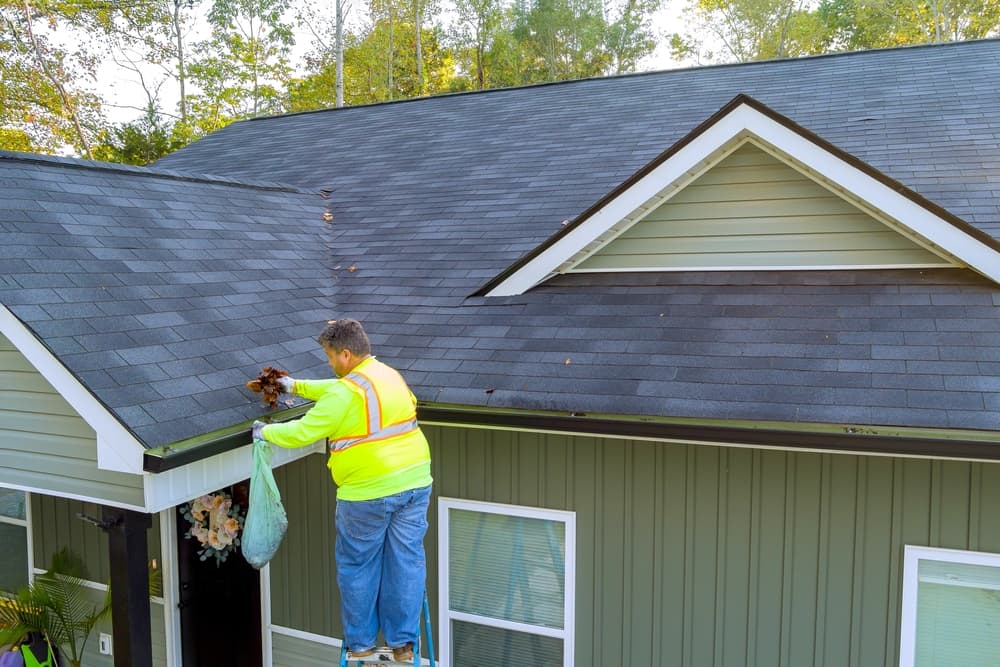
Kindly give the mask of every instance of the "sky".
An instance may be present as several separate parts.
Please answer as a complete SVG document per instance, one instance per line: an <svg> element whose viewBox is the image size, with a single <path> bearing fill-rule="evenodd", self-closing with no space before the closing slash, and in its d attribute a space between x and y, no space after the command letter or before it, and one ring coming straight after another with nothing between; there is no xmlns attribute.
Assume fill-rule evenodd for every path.
<svg viewBox="0 0 1000 667"><path fill-rule="evenodd" d="M105 109L109 119L115 123L131 122L142 116L146 103L146 96L136 73L106 61L98 70L97 91L105 101ZM656 51L641 63L638 71L646 71L676 68L680 65L670 57L667 35L682 30L679 15L680 2L667 0L666 7L656 14L653 21L654 30L658 36L659 45ZM160 108L171 112L175 110L179 96L176 83L168 81L159 89ZM309 45L310 36L304 31L296 34L296 46L293 52L293 62L299 61ZM207 38L208 31L204 21L198 21L187 38L188 43ZM156 80L163 77L154 67L148 66L144 71L147 80Z"/></svg>

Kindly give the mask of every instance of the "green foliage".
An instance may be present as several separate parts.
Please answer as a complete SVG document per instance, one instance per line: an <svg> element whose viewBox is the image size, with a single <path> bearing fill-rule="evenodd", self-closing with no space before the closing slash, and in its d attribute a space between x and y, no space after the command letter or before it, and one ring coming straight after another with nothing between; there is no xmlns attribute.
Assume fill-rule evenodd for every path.
<svg viewBox="0 0 1000 667"><path fill-rule="evenodd" d="M164 121L151 105L145 116L133 122L110 127L103 132L100 143L93 150L94 159L134 165L147 165L189 143L194 137L190 128L179 122L171 124Z"/></svg>
<svg viewBox="0 0 1000 667"><path fill-rule="evenodd" d="M66 40L55 38L59 32L71 26L72 17L80 14L78 3L57 1L0 0L0 128L4 129L3 140L14 140L14 146L22 146L26 137L32 150L52 152L68 147L78 152L86 153L100 120L100 105L97 97L81 85L93 75L94 56L86 43L63 46Z"/></svg>
<svg viewBox="0 0 1000 667"><path fill-rule="evenodd" d="M284 112L284 84L290 76L289 52L294 42L291 26L283 22L283 13L288 9L288 0L215 0L209 13L209 21L212 26L212 37L194 46L195 58L188 69L191 79L202 91L190 97L191 123L201 132L212 132L234 120L264 114Z"/></svg>
<svg viewBox="0 0 1000 667"><path fill-rule="evenodd" d="M34 582L14 596L0 594L0 645L14 642L29 632L44 632L53 644L60 647L73 667L78 667L88 639L97 623L109 614L111 607L110 589L101 605L95 605L90 602L89 590L85 586L85 571L82 559L66 549L53 555L50 567L46 573L36 576Z"/></svg>
<svg viewBox="0 0 1000 667"><path fill-rule="evenodd" d="M1000 29L1000 2L992 0L923 0L916 2L912 0L822 0L816 12L831 34L830 44L832 48L854 50L946 41L977 39L997 34Z"/></svg>

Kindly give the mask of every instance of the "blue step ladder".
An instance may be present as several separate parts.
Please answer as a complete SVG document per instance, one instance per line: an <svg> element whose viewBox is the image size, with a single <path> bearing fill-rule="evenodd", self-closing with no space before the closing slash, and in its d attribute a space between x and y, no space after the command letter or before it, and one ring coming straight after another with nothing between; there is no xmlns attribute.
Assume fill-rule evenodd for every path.
<svg viewBox="0 0 1000 667"><path fill-rule="evenodd" d="M345 642L341 648L339 667L349 667L353 665L360 667L367 664L380 664L384 663L397 664L411 664L409 663L396 663L393 659L392 649L388 647L378 647L373 654L363 657L355 657L351 655ZM426 634L429 663L430 667L436 667L435 658L431 617L428 598L425 591L423 603L423 629ZM413 649L413 658L412 665L416 666L421 665L420 638L421 634L419 626Z"/></svg>

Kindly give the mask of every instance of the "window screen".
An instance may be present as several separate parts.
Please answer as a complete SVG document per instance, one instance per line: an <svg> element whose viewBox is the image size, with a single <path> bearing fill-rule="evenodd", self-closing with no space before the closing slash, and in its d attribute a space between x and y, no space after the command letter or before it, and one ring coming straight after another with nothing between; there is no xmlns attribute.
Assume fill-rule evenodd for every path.
<svg viewBox="0 0 1000 667"><path fill-rule="evenodd" d="M572 574L574 570L573 517L572 513L442 499L442 516L447 527L442 533L443 544L442 601L447 601L447 609L442 610L447 629L442 636L446 653L443 664L453 666L531 665L535 667L567 667L572 665Z"/></svg>
<svg viewBox="0 0 1000 667"><path fill-rule="evenodd" d="M1000 567L933 560L919 560L918 567L917 610L915 663L916 667L1000 665Z"/></svg>

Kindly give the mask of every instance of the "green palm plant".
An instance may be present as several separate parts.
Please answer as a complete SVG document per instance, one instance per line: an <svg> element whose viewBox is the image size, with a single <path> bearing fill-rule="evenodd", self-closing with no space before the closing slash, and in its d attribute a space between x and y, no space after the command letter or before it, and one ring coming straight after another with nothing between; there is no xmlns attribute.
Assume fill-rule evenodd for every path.
<svg viewBox="0 0 1000 667"><path fill-rule="evenodd" d="M82 560L66 548L53 555L52 563L48 571L35 577L34 582L14 595L0 594L0 645L15 642L30 632L43 632L54 646L59 647L72 667L79 667L86 644L95 626L110 613L111 605L110 588L101 604L93 604L90 591L85 584L85 571Z"/></svg>

